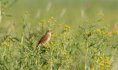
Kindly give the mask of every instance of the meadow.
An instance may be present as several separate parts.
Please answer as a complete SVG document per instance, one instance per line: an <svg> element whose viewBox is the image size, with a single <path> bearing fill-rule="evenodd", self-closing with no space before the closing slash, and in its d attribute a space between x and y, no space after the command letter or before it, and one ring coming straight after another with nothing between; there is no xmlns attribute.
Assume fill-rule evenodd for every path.
<svg viewBox="0 0 118 70"><path fill-rule="evenodd" d="M118 70L118 12L118 0L0 0L0 70ZM52 32L51 40L45 45L41 45L36 50L36 45L40 39L45 33L49 28Z"/></svg>

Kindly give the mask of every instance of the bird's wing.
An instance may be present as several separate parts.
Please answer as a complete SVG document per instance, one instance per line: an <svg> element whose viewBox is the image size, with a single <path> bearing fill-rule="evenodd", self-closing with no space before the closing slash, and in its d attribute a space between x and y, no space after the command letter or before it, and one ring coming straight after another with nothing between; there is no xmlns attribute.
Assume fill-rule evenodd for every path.
<svg viewBox="0 0 118 70"><path fill-rule="evenodd" d="M38 47L39 44L45 43L48 38L48 35L44 35L39 41L36 47Z"/></svg>
<svg viewBox="0 0 118 70"><path fill-rule="evenodd" d="M40 40L39 42L42 43L46 42L47 38L48 40L48 35L44 35Z"/></svg>

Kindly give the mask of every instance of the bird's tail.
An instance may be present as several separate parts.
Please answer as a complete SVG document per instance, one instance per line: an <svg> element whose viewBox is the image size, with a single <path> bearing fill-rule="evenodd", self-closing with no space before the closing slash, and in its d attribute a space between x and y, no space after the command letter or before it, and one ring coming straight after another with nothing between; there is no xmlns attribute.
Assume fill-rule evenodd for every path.
<svg viewBox="0 0 118 70"><path fill-rule="evenodd" d="M38 46L42 45L39 43L37 43L36 48L38 48Z"/></svg>

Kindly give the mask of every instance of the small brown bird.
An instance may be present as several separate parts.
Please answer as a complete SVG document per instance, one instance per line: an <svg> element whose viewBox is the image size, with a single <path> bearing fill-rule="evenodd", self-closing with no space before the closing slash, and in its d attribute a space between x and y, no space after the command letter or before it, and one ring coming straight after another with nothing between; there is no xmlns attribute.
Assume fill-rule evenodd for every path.
<svg viewBox="0 0 118 70"><path fill-rule="evenodd" d="M37 48L40 44L44 44L48 42L51 38L51 32L52 31L48 30L45 35L41 36L43 37L41 38L36 46Z"/></svg>

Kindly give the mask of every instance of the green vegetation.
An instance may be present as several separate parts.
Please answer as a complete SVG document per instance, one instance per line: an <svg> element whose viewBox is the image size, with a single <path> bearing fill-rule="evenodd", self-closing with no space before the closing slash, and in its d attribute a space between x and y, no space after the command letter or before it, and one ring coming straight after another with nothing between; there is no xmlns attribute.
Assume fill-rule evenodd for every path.
<svg viewBox="0 0 118 70"><path fill-rule="evenodd" d="M85 0L0 0L1 5L0 6L0 12L1 10L0 19L1 19L0 24L0 70L117 70L118 68L118 14L118 0L89 0L91 1ZM39 40L45 33L48 29L51 29L53 34L52 35L51 39L47 45L46 43L46 47L42 45L36 49L35 47Z"/></svg>

